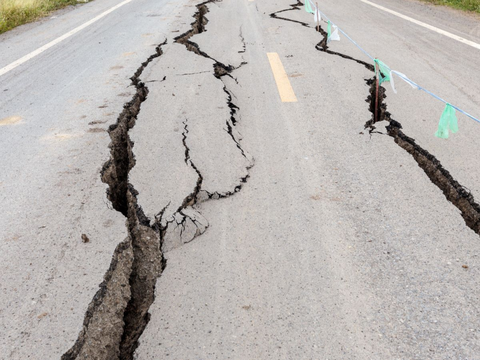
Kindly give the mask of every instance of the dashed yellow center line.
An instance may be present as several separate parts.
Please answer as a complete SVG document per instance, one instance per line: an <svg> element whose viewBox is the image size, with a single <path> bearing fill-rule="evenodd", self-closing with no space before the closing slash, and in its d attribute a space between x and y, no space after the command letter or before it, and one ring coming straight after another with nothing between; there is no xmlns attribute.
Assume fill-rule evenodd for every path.
<svg viewBox="0 0 480 360"><path fill-rule="evenodd" d="M267 53L270 64L276 83L279 94L282 102L298 102L294 92L287 75L281 62L279 55L276 53Z"/></svg>

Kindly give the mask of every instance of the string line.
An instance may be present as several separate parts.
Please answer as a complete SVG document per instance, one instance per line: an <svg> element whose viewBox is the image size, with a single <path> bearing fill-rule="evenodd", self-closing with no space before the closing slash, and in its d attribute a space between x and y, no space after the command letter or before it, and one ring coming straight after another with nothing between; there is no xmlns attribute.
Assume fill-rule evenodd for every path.
<svg viewBox="0 0 480 360"><path fill-rule="evenodd" d="M461 113L465 115L480 124L480 120L458 107L448 102L432 92L424 88L411 80L407 77L400 73L396 71L392 70L387 66L386 66L390 71L390 72L394 73L408 83L412 85L418 89L423 91L438 100L444 103L449 105ZM358 44L346 33L342 29L336 25L322 12L310 1L310 3L314 7L316 11L322 15L322 17L328 21L334 26L352 43L368 57L373 61L376 59L372 56L364 49ZM304 1L308 1L310 0L306 0Z"/></svg>

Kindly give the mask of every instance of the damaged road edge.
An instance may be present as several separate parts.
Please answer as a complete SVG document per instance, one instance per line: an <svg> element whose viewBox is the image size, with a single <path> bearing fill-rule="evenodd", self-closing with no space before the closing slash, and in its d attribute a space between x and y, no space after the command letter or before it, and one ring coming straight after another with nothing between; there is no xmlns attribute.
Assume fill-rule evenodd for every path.
<svg viewBox="0 0 480 360"><path fill-rule="evenodd" d="M131 80L137 90L131 101L126 104L116 123L109 128L111 157L104 165L101 173L102 181L108 185L107 196L114 208L125 216L128 236L115 250L110 266L99 289L95 295L86 312L82 329L74 346L62 356L61 360L88 359L133 359L133 354L138 344L138 339L147 325L150 317L148 310L154 300L155 284L166 264L161 249L163 234L163 229L151 225L136 200L138 193L128 181L128 174L135 164L133 152L133 144L127 132L134 126L142 103L147 99L148 89L140 80L140 76L151 61L162 55L162 46L166 44L166 40L156 48L156 52L147 59L137 70Z"/></svg>

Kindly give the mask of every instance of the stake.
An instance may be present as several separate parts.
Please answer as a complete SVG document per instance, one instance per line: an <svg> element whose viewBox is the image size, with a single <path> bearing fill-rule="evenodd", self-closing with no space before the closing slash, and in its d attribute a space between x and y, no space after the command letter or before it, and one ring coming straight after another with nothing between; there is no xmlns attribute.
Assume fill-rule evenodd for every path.
<svg viewBox="0 0 480 360"><path fill-rule="evenodd" d="M375 124L378 120L378 111L379 93L379 74L380 70L377 71L377 69L375 70L376 84L376 88L375 105L375 109L374 122ZM378 72L378 75L377 74Z"/></svg>
<svg viewBox="0 0 480 360"><path fill-rule="evenodd" d="M320 31L319 18L318 2L316 2L316 7L317 23L317 29L318 33Z"/></svg>

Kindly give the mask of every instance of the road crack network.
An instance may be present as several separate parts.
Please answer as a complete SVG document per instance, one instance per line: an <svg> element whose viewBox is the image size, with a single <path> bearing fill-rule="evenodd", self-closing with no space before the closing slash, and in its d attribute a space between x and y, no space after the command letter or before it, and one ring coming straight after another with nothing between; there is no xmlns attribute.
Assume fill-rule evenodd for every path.
<svg viewBox="0 0 480 360"><path fill-rule="evenodd" d="M395 143L410 154L419 166L429 178L431 182L441 190L448 201L458 208L467 226L480 236L480 206L475 200L470 191L456 181L450 173L445 169L437 158L417 144L413 138L407 136L402 130L402 125L393 119L387 110L385 90L383 86L378 86L378 101L376 101L377 95L376 76L366 81L369 88L369 95L366 100L369 105L369 110L372 114L371 119L366 122L365 129L369 128L371 135L375 130L375 124L381 121L387 121L386 129L389 136L393 138ZM369 70L374 72L374 65L347 55L329 50L327 43L327 32L320 26L318 30L323 37L322 40L314 47L319 51L353 61L364 66ZM309 28L308 24L294 20L277 16L276 14L294 10L300 10L304 4L297 0L297 3L289 6L289 8L269 14L273 18L298 23Z"/></svg>
<svg viewBox="0 0 480 360"><path fill-rule="evenodd" d="M253 158L243 149L239 141L233 133L233 129L238 122L237 118L239 107L233 103L233 97L222 78L225 76L229 77L238 83L237 79L232 76L233 71L246 64L244 61L237 67L223 63L201 50L200 46L191 40L194 35L204 33L208 20L205 16L208 12L207 4L215 2L217 0L210 0L197 5L197 10L193 16L195 21L191 25L191 29L175 38L175 42L184 45L188 51L195 53L197 55L214 61L212 74L217 79L222 82L223 89L227 96L227 105L230 110L230 118L226 118L226 130L229 135L244 158L246 158L249 164L246 169L246 175L241 178L238 183L231 191L223 192L212 192L202 189L203 177L201 172L192 160L187 142L188 132L188 118L184 123L183 144L185 148L185 162L194 169L198 176L197 184L193 192L184 199L183 203L174 214L171 219L163 219L159 226L167 228L167 239L166 243L184 243L189 242L198 236L204 233L208 227L208 221L193 207L201 202L212 199L226 198L240 191L244 183L246 183L249 177L249 170L253 166L254 162ZM178 235L181 239L170 239ZM244 44L242 53L246 51L245 42ZM168 228L170 223L177 226ZM189 227L194 230L186 231ZM241 31L239 37L242 39Z"/></svg>
<svg viewBox="0 0 480 360"><path fill-rule="evenodd" d="M208 11L207 4L215 0L211 0L197 5L197 11L194 15L195 20L191 25L191 30L175 38L175 41L185 45L186 49L214 61L212 74L223 83L222 87L227 96L227 104L230 110L230 116L226 121L226 130L240 152L248 161L246 173L232 190L224 193L202 190L203 175L192 159L188 145L188 119L184 120L183 143L185 150L185 163L195 170L198 176L194 189L186 196L171 219L165 219L164 214L169 204L156 215L154 220L150 221L143 211L137 200L138 193L129 181L129 173L135 165L134 144L129 135L129 131L135 126L142 104L147 98L149 90L140 77L147 66L156 58L162 55L162 46L166 44L167 40L158 46L155 51L137 70L130 80L136 91L131 101L125 104L122 112L115 123L109 127L111 157L104 165L101 173L102 181L108 185L107 196L115 210L123 214L126 218L128 237L116 247L110 265L98 290L86 311L82 329L74 345L62 356L62 360L87 359L113 359L132 360L140 338L150 318L149 309L155 299L155 289L157 280L166 266L166 261L162 252L162 247L169 234L176 229L180 229L180 237L184 236L186 228L191 225L196 229L189 238L181 240L186 243L207 230L209 224L198 211L194 210L194 206L202 201L227 197L237 193L247 181L254 160L242 147L233 130L238 121L238 107L232 101L233 96L221 78L227 76L238 82L231 74L236 69L232 66L223 64L201 51L198 45L190 40L191 37L204 31L208 20L204 17Z"/></svg>

